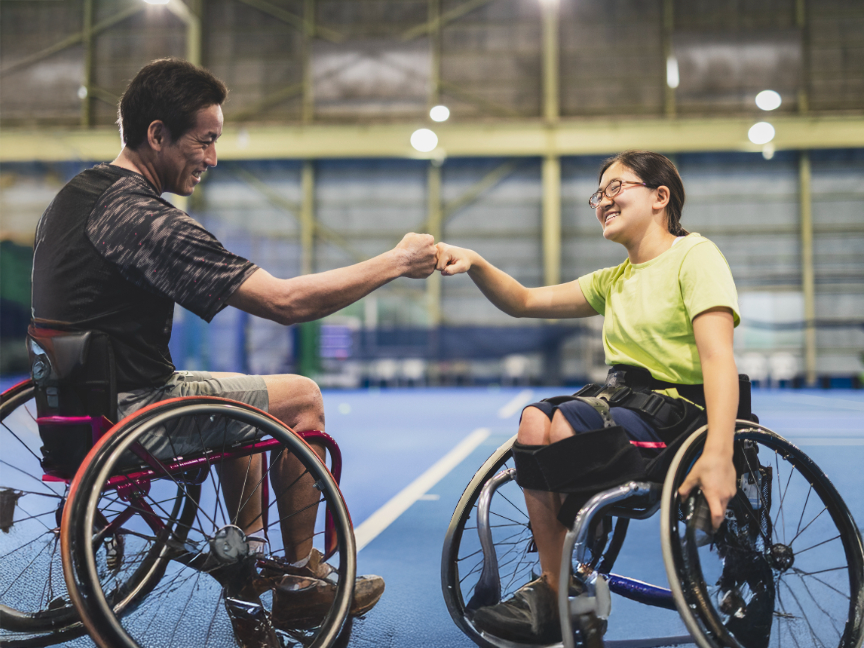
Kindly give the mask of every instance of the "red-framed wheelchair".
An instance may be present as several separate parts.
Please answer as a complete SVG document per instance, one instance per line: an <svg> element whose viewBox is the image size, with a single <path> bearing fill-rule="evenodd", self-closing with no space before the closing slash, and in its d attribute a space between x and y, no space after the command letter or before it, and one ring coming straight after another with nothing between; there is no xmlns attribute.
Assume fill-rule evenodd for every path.
<svg viewBox="0 0 864 648"><path fill-rule="evenodd" d="M356 569L356 551L350 517L338 487L341 459L337 444L323 432L297 433L269 415L243 403L213 397L187 397L155 403L113 424L108 416L116 406L109 342L97 335L42 332L30 337L33 377L5 391L0 398L0 563L0 645L11 648L62 643L86 633L102 648L189 646L330 646L338 636L349 612ZM311 606L303 600L305 583L286 559L286 545L316 547L331 566L332 597ZM331 462L329 471L307 441L326 446ZM237 523L242 518L263 531L248 539ZM183 429L183 447L175 447L178 429ZM245 430L240 442L232 431Z"/></svg>

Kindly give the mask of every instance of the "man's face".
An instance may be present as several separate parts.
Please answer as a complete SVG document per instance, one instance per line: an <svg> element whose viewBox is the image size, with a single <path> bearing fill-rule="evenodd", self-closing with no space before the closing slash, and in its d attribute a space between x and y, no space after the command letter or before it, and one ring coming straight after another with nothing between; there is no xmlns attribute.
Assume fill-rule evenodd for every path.
<svg viewBox="0 0 864 648"><path fill-rule="evenodd" d="M163 191L170 192L184 196L190 195L201 180L201 176L209 168L217 165L216 141L222 133L223 117L220 105L215 104L198 111L195 124L192 129L176 140L169 143L162 151L162 160Z"/></svg>

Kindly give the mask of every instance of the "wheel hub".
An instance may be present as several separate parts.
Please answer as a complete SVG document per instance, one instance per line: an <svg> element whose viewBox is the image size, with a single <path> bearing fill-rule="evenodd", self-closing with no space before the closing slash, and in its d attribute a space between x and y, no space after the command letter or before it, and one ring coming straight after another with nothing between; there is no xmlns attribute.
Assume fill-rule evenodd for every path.
<svg viewBox="0 0 864 648"><path fill-rule="evenodd" d="M794 563L794 553L790 547L779 543L772 546L770 552L769 561L772 567L780 572L784 572L791 568Z"/></svg>
<svg viewBox="0 0 864 648"><path fill-rule="evenodd" d="M210 543L213 555L220 563L227 564L239 562L248 555L248 546L245 535L239 527L232 525L228 525L218 530L210 541Z"/></svg>

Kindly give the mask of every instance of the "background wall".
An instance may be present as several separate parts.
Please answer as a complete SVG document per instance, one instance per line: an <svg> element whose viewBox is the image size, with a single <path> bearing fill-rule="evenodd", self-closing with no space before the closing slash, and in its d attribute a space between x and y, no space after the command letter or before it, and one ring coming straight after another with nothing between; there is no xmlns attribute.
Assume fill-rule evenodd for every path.
<svg viewBox="0 0 864 648"><path fill-rule="evenodd" d="M2 256L2 372L27 371L20 340L27 319L30 245L38 218L60 187L77 172L114 155L117 99L140 65L164 55L198 60L229 84L223 157L189 201L176 201L235 251L282 277L343 266L388 250L408 231L431 231L447 242L473 248L528 286L569 279L624 260L623 249L603 241L588 202L602 158L625 147L650 145L672 156L688 188L683 225L716 241L733 268L744 318L735 338L740 368L767 382L858 384L864 357L864 10L855 0L756 0L746 3L616 0L175 0L163 7L136 0L4 0L0 5L0 249ZM595 379L603 372L598 319L575 322L513 321L484 299L466 276L441 281L397 280L318 326L284 328L228 310L208 325L178 309L171 349L179 366L222 370L303 371L331 385L549 381ZM450 129L449 139L429 155L410 150L406 135L419 126ZM745 140L750 123L769 118L778 124L777 145L755 146ZM754 95L765 87L778 91L784 103L770 115L755 108ZM428 119L428 107L442 103L452 111L449 126L437 126ZM555 144L494 146L515 133ZM405 144L398 154L383 139L404 126ZM306 137L323 144L313 155L297 153ZM108 143L96 158L82 149L90 140ZM281 143L257 156L263 132ZM646 144L657 131L671 135L657 144ZM812 244L803 216L812 209ZM380 146L369 132L384 132Z"/></svg>

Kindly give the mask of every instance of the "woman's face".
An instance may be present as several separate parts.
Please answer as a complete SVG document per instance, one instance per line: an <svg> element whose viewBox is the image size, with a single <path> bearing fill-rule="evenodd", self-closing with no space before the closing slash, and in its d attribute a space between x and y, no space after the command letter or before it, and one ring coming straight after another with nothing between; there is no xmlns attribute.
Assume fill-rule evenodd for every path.
<svg viewBox="0 0 864 648"><path fill-rule="evenodd" d="M615 162L603 174L599 188L604 191L609 183L617 179L624 182L618 193L612 199L603 194L602 199L596 210L597 218L603 228L603 236L608 240L624 244L641 237L651 224L653 212L652 208L656 200L656 190L637 184L644 182L634 172L619 162Z"/></svg>

